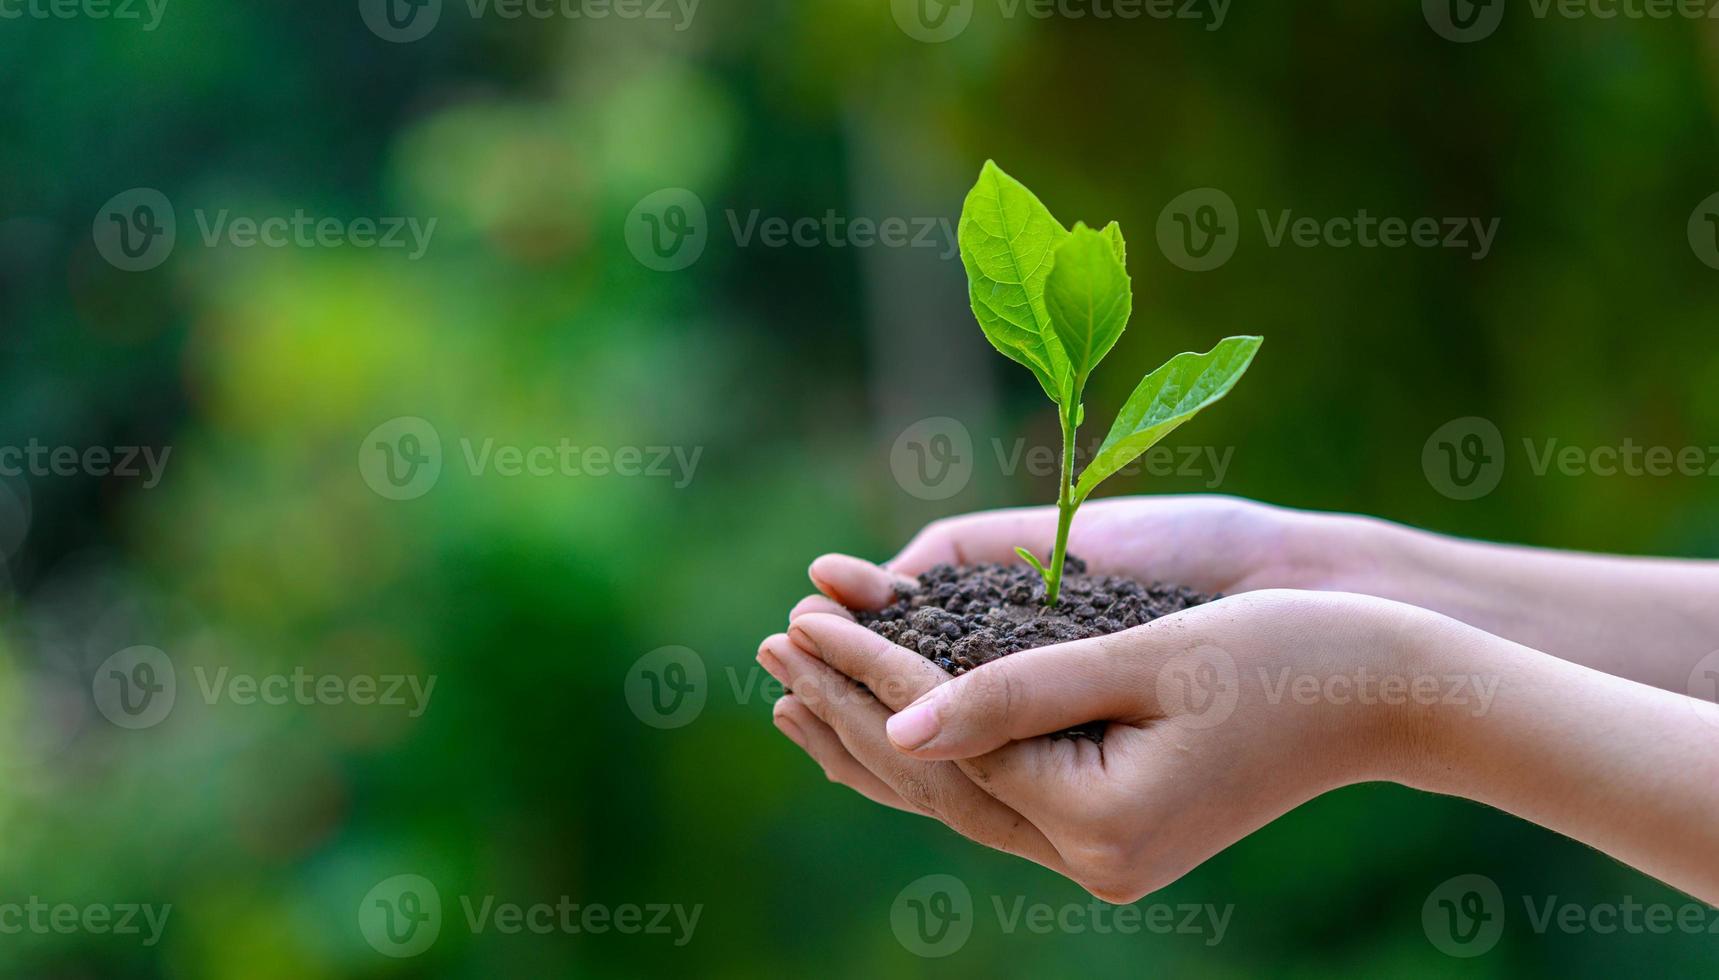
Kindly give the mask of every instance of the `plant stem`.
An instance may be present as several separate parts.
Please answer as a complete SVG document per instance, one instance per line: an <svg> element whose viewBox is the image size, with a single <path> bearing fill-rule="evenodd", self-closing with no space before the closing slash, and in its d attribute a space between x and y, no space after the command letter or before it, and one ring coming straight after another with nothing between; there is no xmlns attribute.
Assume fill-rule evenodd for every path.
<svg viewBox="0 0 1719 980"><path fill-rule="evenodd" d="M1072 408L1062 413L1061 423L1063 450L1058 500L1059 519L1054 549L1047 579L1046 607L1055 607L1058 601L1065 560L1067 539L1076 505L1073 499L1073 476L1076 427L1073 418L1073 412L1077 410Z"/></svg>

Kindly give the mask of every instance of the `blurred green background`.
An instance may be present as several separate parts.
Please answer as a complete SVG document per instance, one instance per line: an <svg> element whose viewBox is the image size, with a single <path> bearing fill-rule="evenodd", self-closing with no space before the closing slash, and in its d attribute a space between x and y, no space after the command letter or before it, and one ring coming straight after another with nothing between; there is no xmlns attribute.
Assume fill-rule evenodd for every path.
<svg viewBox="0 0 1719 980"><path fill-rule="evenodd" d="M172 447L163 479L28 474L0 482L0 902L172 903L161 940L46 930L0 936L0 970L23 977L204 977L952 975L1434 975L1712 974L1714 936L1536 935L1522 919L1520 895L1587 903L1684 899L1580 845L1478 806L1389 787L1358 787L1314 801L1223 853L1150 902L1234 904L1223 942L1185 935L1005 934L990 901L1085 902L1075 885L834 786L769 724L770 687L751 657L807 588L808 559L830 549L883 558L925 521L970 509L1051 501L1054 481L996 464L991 440L1052 442L1056 423L1030 375L990 351L966 309L964 274L941 231L935 246L768 245L743 233L755 217L952 219L987 156L1033 187L1064 222L1118 219L1129 236L1136 316L1087 401L1108 418L1142 368L1236 332L1269 338L1246 384L1171 442L1235 448L1221 492L1553 547L1719 555L1719 507L1712 478L1535 477L1517 448L1496 492L1469 502L1439 494L1420 465L1428 435L1454 417L1489 418L1506 438L1705 447L1719 442L1718 280L1686 233L1694 207L1719 189L1719 34L1709 21L1537 17L1513 3L1492 37L1453 44L1410 2L1237 3L1223 19L1037 17L997 0L968 0L971 23L943 43L911 37L911 5L878 0L698 4L691 16L507 18L448 0L433 31L400 43L367 26L358 3L169 1L156 28L90 16L0 19L0 445ZM1497 217L1493 251L1268 246L1255 213L1331 216ZM473 933L457 899L703 906L694 936ZM436 676L428 707L208 702L199 678L230 673ZM690 478L473 473L463 445L556 445L670 447L702 453ZM208 243L198 224L229 214L436 220L426 250ZM1420 907L1436 884L1465 872L1497 880L1513 913L1497 949L1459 965L1428 942ZM979 905L972 939L949 960L919 959L894 937L889 912L904 886L933 871L959 876ZM1243 226L1234 259L1211 272L1186 272L1155 245L1160 213L1179 193L1209 186L1234 198ZM445 921L421 956L390 958L366 941L360 907L375 884L408 872L438 887ZM970 480L946 500L915 497L891 470L903 429L933 416L958 419L978 446ZM164 650L178 676L171 715L137 731L110 724L94 700L109 656L139 644ZM442 440L442 474L416 499L389 500L358 465L373 430L399 417L422 418ZM121 271L97 245L107 203L134 187L160 190L178 220L172 253L148 271ZM702 708L677 728L650 725L625 696L640 658L664 646L688 647L705 670ZM647 197L670 187L703 205L703 250L682 269L651 268ZM1204 491L1206 474L1118 479L1111 493Z"/></svg>

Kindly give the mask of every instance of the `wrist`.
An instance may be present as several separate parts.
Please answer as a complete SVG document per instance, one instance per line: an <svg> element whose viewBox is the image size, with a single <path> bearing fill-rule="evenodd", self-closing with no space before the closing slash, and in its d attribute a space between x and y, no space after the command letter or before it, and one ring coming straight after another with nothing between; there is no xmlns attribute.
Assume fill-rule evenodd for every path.
<svg viewBox="0 0 1719 980"><path fill-rule="evenodd" d="M1340 591L1397 598L1409 589L1419 555L1434 546L1426 540L1434 536L1394 523L1362 515L1294 512L1285 533L1288 553L1295 566L1294 575L1297 587L1325 591Z"/></svg>
<svg viewBox="0 0 1719 980"><path fill-rule="evenodd" d="M1479 629L1437 613L1418 610L1424 618L1399 654L1399 669L1422 685L1418 695L1390 708L1386 739L1389 778L1406 786L1449 793L1464 778L1460 770L1472 761L1465 743L1479 736L1496 706L1506 666L1495 647L1507 643Z"/></svg>
<svg viewBox="0 0 1719 980"><path fill-rule="evenodd" d="M1376 605L1360 640L1357 696L1344 734L1351 744L1352 781L1390 781L1423 788L1451 763L1454 741L1491 709L1499 687L1497 672L1485 669L1481 643L1488 635L1442 615L1399 602L1371 599Z"/></svg>

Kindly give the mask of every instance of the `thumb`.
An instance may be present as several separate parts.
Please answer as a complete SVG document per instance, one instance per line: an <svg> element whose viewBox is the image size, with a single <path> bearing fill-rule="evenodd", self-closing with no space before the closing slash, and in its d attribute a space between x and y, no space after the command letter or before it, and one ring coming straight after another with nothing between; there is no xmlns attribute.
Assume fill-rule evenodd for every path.
<svg viewBox="0 0 1719 980"><path fill-rule="evenodd" d="M1120 633L1018 652L992 661L930 691L888 720L886 732L896 748L922 759L962 759L982 755L1013 741L1053 733L1079 724L1104 720L1134 721L1144 717L1154 699L1148 692L1152 680L1143 645L1150 624Z"/></svg>

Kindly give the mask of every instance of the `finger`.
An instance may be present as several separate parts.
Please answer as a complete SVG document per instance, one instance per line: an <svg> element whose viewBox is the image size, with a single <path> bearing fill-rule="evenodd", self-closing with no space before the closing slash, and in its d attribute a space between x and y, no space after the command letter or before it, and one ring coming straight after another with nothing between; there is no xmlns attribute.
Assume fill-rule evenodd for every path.
<svg viewBox="0 0 1719 980"><path fill-rule="evenodd" d="M814 560L808 570L809 577L820 592L849 609L870 610L879 609L895 600L897 586L910 587L916 584L911 578L896 575L870 562L850 556L838 554L826 554Z"/></svg>
<svg viewBox="0 0 1719 980"><path fill-rule="evenodd" d="M853 614L840 603L824 595L819 594L805 597L792 608L789 615L790 623L802 616L816 613L835 615L846 619L850 622L854 621Z"/></svg>
<svg viewBox="0 0 1719 980"><path fill-rule="evenodd" d="M964 759L987 753L1014 741L1057 732L1073 726L1096 721L1140 722L1152 717L1161 649L1167 645L1156 641L1177 631L1162 629L1168 618L1119 633L1018 652L982 665L929 692L891 718L887 730L892 744L920 759Z"/></svg>
<svg viewBox="0 0 1719 980"><path fill-rule="evenodd" d="M950 682L953 678L918 654L894 644L870 630L846 621L815 615L798 620L789 630L792 643L849 677L862 683L892 711L899 711L937 685ZM1070 761L1078 761L1082 743L1054 747L1048 752L1038 742L1012 743L980 758L957 760L964 773L987 792L1023 814L1029 813L1015 799L1036 807L1038 792L1019 793L1014 786L1023 781L1060 789L1065 785Z"/></svg>
<svg viewBox="0 0 1719 980"><path fill-rule="evenodd" d="M774 651L785 668L797 699L833 729L850 754L911 805L932 814L962 835L991 847L1024 857L1061 873L1065 866L1055 848L1032 823L972 783L956 766L948 763L927 763L902 755L890 745L883 731L889 711L855 683L790 643Z"/></svg>
<svg viewBox="0 0 1719 980"><path fill-rule="evenodd" d="M778 700L773 710L773 721L779 729L822 766L828 779L844 784L877 802L910 812L925 814L907 803L877 777L852 757L829 726L807 709L802 701L790 692ZM788 687L789 675L777 652L790 647L791 642L785 634L775 634L762 641L756 659L778 681Z"/></svg>
<svg viewBox="0 0 1719 980"><path fill-rule="evenodd" d="M1045 557L1051 553L1058 515L1054 508L1040 507L988 511L937 521L922 529L885 568L898 575L915 576L938 564L964 565L985 562L1009 562L1018 560L1014 548L1026 547Z"/></svg>
<svg viewBox="0 0 1719 980"><path fill-rule="evenodd" d="M906 802L873 773L866 769L846 750L833 730L809 711L795 695L786 695L777 701L773 709L773 720L777 728L821 766L829 780L847 786L875 802L908 812L924 815Z"/></svg>
<svg viewBox="0 0 1719 980"><path fill-rule="evenodd" d="M900 711L937 686L950 681L952 676L915 652L899 646L850 620L816 614L799 617L790 627L789 637L798 646L846 676L863 684L891 711Z"/></svg>

